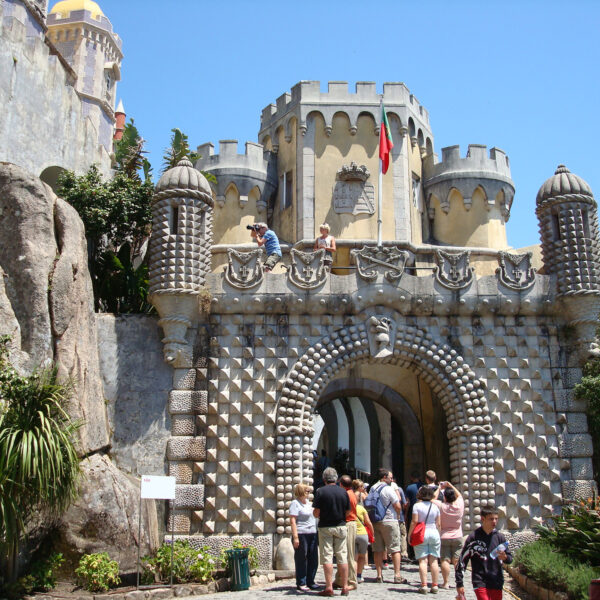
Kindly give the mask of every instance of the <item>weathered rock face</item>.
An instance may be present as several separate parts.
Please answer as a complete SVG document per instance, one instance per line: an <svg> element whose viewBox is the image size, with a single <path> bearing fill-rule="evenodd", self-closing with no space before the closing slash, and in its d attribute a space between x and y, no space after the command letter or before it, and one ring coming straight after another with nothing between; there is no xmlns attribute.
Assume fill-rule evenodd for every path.
<svg viewBox="0 0 600 600"><path fill-rule="evenodd" d="M68 411L73 418L82 420L84 424L79 431L79 451L83 456L109 446L109 428L99 372L92 288L87 266L87 248L83 225L75 210L67 203L57 197L48 186L15 165L0 162L0 269L2 276L0 283L0 334L11 334L15 352L11 356L16 368L26 373L50 360L56 362L61 376L74 380L75 393Z"/></svg>
<svg viewBox="0 0 600 600"><path fill-rule="evenodd" d="M135 571L137 556L139 505L139 482L123 473L104 455L94 455L82 462L83 475L79 498L63 516L59 528L59 537L56 541L57 548L68 556L78 556L82 554L107 551L112 559L118 561L121 572ZM149 553L158 546L157 521L155 502L146 500L142 506L142 530L141 549L142 555Z"/></svg>
<svg viewBox="0 0 600 600"><path fill-rule="evenodd" d="M12 335L11 361L20 372L29 373L38 366L53 362L58 366L60 377L73 379L75 390L68 411L72 418L81 420L83 424L79 431L79 453L88 457L82 463L83 474L79 499L71 506L58 525L55 541L62 552L76 563L83 552L106 551L119 562L122 571L133 570L137 556L139 505L139 481L121 472L103 452L110 446L110 430L100 373L92 287L87 265L87 248L83 225L75 210L67 203L57 197L48 186L15 165L0 162L0 334ZM146 552L157 546L158 532L155 503L151 502L144 510L142 550ZM43 535L46 528L41 526L39 534Z"/></svg>

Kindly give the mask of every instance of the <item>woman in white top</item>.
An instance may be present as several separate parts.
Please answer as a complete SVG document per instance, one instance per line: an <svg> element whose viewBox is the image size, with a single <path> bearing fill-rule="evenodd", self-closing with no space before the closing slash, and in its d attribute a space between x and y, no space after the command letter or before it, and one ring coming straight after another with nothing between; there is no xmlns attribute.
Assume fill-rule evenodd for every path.
<svg viewBox="0 0 600 600"><path fill-rule="evenodd" d="M308 499L310 486L300 483L295 486L294 491L295 499L291 504L289 510L292 533L292 541L295 551L294 556L296 572L296 579L297 589L304 592L320 588L314 581L318 566L318 550L317 523L313 513L312 503Z"/></svg>
<svg viewBox="0 0 600 600"><path fill-rule="evenodd" d="M330 233L330 226L326 223L320 224L320 237L316 238L314 246L314 250L325 249L325 262L330 265L333 260L333 254L336 250L336 242L334 237Z"/></svg>
<svg viewBox="0 0 600 600"><path fill-rule="evenodd" d="M417 523L426 523L424 542L414 547L415 557L418 561L421 584L420 593L427 593L427 562L430 569L432 582L431 593L437 593L439 572L438 560L440 556L440 550L441 542L440 538L441 522L439 509L431 501L434 495L434 490L430 487L424 486L419 489L417 496L418 501L414 506L408 537L409 541Z"/></svg>

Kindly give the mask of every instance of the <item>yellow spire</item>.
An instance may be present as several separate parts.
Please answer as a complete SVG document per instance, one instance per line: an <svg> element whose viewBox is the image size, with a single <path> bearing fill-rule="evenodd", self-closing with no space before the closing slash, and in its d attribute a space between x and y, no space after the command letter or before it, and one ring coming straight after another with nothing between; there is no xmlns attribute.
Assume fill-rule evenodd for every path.
<svg viewBox="0 0 600 600"><path fill-rule="evenodd" d="M68 18L71 12L71 11L86 10L91 12L92 18L97 19L104 15L98 4L92 0L61 0L54 6L50 12L50 14L58 14L62 18Z"/></svg>

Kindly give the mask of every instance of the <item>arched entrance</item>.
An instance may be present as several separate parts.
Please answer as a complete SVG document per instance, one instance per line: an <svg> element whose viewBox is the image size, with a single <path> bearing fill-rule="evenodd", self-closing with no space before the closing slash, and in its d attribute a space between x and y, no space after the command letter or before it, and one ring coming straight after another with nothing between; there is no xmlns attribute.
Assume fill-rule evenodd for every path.
<svg viewBox="0 0 600 600"><path fill-rule="evenodd" d="M277 408L276 471L277 515L277 533L282 534L290 531L286 516L286 509L292 498L292 488L295 483L309 478L312 471L313 413L329 386L340 373L361 364L388 365L409 370L425 382L442 407L446 418L450 474L451 479L459 484L464 492L466 509L464 525L467 530L474 528L481 505L494 500L493 449L490 418L484 385L457 351L422 329L406 324L403 317L393 310L383 314L364 314L362 322L342 328L324 337L306 351L292 367L282 389Z"/></svg>
<svg viewBox="0 0 600 600"><path fill-rule="evenodd" d="M365 361L352 368L353 374L339 377L329 383L319 399L315 411L322 418L324 426L321 431L315 431L312 448L325 448L332 461L338 448L348 449L350 469L358 471L360 478L369 479L381 466L391 468L398 482L403 485L414 470L421 473L430 468L436 471L441 481L450 477L446 416L443 407L426 382L412 371L393 364L375 365ZM378 372L379 378L387 383L374 379L374 372Z"/></svg>

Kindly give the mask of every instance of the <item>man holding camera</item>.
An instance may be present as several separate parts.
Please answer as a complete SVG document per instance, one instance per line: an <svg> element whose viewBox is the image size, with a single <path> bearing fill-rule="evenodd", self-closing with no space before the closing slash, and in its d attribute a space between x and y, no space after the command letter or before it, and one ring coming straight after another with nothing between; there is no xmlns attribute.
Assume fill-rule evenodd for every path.
<svg viewBox="0 0 600 600"><path fill-rule="evenodd" d="M247 225L247 229L251 230L251 237L256 240L259 247L265 246L267 257L263 265L264 271L268 273L272 270L275 265L281 260L282 254L278 238L274 231L270 230L269 229L266 223L260 222L253 225Z"/></svg>

